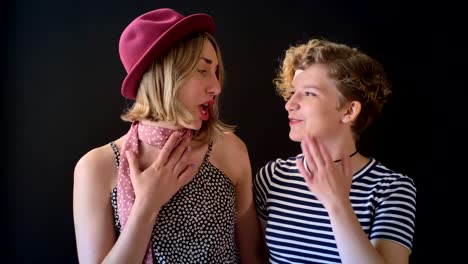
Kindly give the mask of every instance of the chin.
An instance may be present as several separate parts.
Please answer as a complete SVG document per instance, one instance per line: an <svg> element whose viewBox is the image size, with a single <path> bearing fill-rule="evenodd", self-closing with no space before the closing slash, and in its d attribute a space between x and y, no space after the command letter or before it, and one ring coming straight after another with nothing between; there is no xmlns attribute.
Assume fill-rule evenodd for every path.
<svg viewBox="0 0 468 264"><path fill-rule="evenodd" d="M202 125L202 121L200 120L196 120L198 121L194 121L189 124L188 124L187 128L194 130L198 130L200 129Z"/></svg>
<svg viewBox="0 0 468 264"><path fill-rule="evenodd" d="M200 129L202 124L201 120L195 120L197 121L193 121L189 123L187 123L183 122L182 125L185 128L193 130L198 130Z"/></svg>
<svg viewBox="0 0 468 264"><path fill-rule="evenodd" d="M290 132L289 134L289 138L293 141L297 142L301 142L303 137L299 135L296 133Z"/></svg>

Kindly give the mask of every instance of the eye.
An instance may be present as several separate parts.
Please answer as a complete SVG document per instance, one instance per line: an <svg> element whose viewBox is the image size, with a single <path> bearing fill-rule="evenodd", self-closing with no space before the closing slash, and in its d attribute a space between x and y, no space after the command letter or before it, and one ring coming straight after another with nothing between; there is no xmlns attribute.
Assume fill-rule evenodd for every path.
<svg viewBox="0 0 468 264"><path fill-rule="evenodd" d="M311 92L305 92L305 94L304 92L305 96L316 96L316 94Z"/></svg>
<svg viewBox="0 0 468 264"><path fill-rule="evenodd" d="M202 74L203 75L207 73L207 70L199 69L198 68L198 72Z"/></svg>

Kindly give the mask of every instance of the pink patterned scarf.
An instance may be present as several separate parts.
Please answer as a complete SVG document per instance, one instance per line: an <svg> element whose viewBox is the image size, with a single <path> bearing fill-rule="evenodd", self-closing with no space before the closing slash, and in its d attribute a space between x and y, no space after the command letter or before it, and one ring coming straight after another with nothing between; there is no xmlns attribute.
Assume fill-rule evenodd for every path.
<svg viewBox="0 0 468 264"><path fill-rule="evenodd" d="M121 150L120 161L120 165L118 173L117 186L117 204L119 219L122 231L123 229L135 200L135 193L131 182L129 165L126 156L126 151L129 150L137 154L139 153L139 141L146 143L161 149L173 132L179 131L181 135L178 139L177 144L181 142L186 137L192 136L192 130L183 128L183 129L176 130L148 125L135 121L132 124ZM151 242L151 238L144 261L144 263L150 264L153 263Z"/></svg>

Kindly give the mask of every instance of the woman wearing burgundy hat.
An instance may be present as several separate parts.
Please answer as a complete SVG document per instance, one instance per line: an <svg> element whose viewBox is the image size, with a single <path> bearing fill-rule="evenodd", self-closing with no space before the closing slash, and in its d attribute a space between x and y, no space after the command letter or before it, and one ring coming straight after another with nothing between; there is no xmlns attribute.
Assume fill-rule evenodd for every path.
<svg viewBox="0 0 468 264"><path fill-rule="evenodd" d="M222 123L218 118L217 101L223 81L223 66L218 46L213 37L215 25L213 19L205 14L182 15L170 9L158 9L144 14L132 21L122 33L119 45L120 57L128 74L122 84L121 92L124 97L135 100L132 106L122 115L122 119L131 123L128 133L115 141L89 151L76 164L74 176L74 220L79 262L84 263L237 263L258 263L260 236L252 197L250 160L244 143L232 133L232 128Z"/></svg>

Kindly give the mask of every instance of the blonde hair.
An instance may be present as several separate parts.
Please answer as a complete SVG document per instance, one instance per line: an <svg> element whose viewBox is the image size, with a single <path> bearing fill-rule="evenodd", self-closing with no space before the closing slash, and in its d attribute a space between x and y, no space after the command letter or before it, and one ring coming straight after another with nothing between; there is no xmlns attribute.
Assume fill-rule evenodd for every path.
<svg viewBox="0 0 468 264"><path fill-rule="evenodd" d="M193 116L177 98L178 90L182 85L194 72L199 61L205 40L209 40L215 49L218 60L218 67L217 76L222 88L224 77L224 71L220 49L214 38L209 33L196 33L180 41L167 51L153 61L152 65L149 68L142 76L139 83L135 103L121 115L122 120L131 122L144 120L157 121L169 121L178 126L182 122L188 123L193 120ZM227 132L232 132L234 127L225 124L219 120L219 114L216 102L210 111L209 119L203 122L201 129L195 132L195 137L205 139L213 140L222 133Z"/></svg>
<svg viewBox="0 0 468 264"><path fill-rule="evenodd" d="M353 101L359 101L361 104L361 111L352 127L355 138L358 139L360 134L381 114L383 106L391 93L391 89L382 65L378 62L355 48L325 40L312 39L306 43L291 47L287 50L282 64L274 81L277 91L285 100L289 100L292 94L291 85L296 70L305 70L313 64L321 64L326 66L328 70L328 76L335 82L338 92L338 109L344 107L346 103Z"/></svg>

